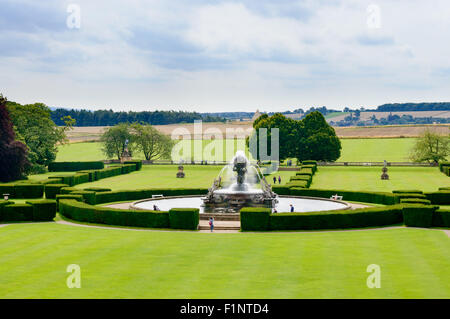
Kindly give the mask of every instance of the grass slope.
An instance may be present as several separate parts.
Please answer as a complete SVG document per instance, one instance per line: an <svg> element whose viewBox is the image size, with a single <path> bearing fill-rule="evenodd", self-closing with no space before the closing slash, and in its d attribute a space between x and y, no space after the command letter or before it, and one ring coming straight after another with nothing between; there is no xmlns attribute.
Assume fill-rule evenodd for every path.
<svg viewBox="0 0 450 319"><path fill-rule="evenodd" d="M0 228L0 298L450 298L450 252L449 239L444 232L436 230L412 229L400 229L346 232L290 233L261 233L213 234L177 232L147 232L85 228L46 223L35 225L17 224ZM66 281L69 274L65 270L69 264L78 264L81 268L81 289L67 289ZM381 289L369 289L366 285L368 274L366 270L371 263L381 266Z"/></svg>

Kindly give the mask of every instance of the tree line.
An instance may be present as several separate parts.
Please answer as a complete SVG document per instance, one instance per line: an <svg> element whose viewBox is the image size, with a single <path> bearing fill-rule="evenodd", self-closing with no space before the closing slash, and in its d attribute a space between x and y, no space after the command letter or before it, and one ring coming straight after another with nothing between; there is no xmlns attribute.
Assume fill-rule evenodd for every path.
<svg viewBox="0 0 450 319"><path fill-rule="evenodd" d="M376 111L384 112L407 111L450 111L450 102L438 102L436 103L394 103L384 104L377 107Z"/></svg>
<svg viewBox="0 0 450 319"><path fill-rule="evenodd" d="M58 108L51 112L51 119L58 125L64 125L64 121L60 119L69 116L76 121L76 126L113 126L122 123L145 123L155 125L175 124L184 123L192 123L196 120L201 120L204 122L226 122L225 118L219 116L205 115L196 112L176 111L149 111L135 112L131 111L127 112L116 112L112 110L98 110L94 111L69 109Z"/></svg>

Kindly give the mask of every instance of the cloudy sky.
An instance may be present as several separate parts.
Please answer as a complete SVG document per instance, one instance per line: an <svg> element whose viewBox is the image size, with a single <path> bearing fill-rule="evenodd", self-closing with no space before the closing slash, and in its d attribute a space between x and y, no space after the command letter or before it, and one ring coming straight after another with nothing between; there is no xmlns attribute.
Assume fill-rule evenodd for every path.
<svg viewBox="0 0 450 319"><path fill-rule="evenodd" d="M133 110L175 109L205 112L222 111L276 111L322 105L341 109L345 107L372 107L391 102L450 101L450 2L446 0L381 0L375 1L353 0L309 0L293 1L243 0L239 1L161 0L106 0L65 1L57 0L0 0L0 91L11 100L22 103L43 102L50 106L96 109Z"/></svg>

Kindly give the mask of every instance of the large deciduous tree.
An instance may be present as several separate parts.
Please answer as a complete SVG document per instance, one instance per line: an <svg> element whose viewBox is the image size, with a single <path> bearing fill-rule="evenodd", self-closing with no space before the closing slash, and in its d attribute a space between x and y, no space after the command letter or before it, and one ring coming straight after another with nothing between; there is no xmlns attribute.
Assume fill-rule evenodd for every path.
<svg viewBox="0 0 450 319"><path fill-rule="evenodd" d="M141 151L144 155L146 159L150 161L165 158L169 158L172 148L173 144L174 144L170 137L160 132L151 125L143 125L135 123L131 126L132 128L133 139L135 143L136 150Z"/></svg>
<svg viewBox="0 0 450 319"><path fill-rule="evenodd" d="M113 158L116 157L119 161L125 149L128 140L128 149L131 154L134 148L134 137L132 136L131 129L130 125L126 123L122 123L112 127L108 128L103 134L101 138L102 148L103 153L109 158Z"/></svg>
<svg viewBox="0 0 450 319"><path fill-rule="evenodd" d="M256 119L253 125L255 129L249 140L249 144L255 139L259 139L259 133L260 129L267 128L267 147L270 151L271 143L271 129L275 128L279 128L279 154L280 160L293 157L301 161L306 160L335 161L340 157L341 145L339 138L336 135L335 131L326 121L322 114L318 110L308 114L303 120L297 121L286 117L279 113L269 116L265 114ZM259 153L251 155L259 159ZM259 140L257 141L259 146Z"/></svg>
<svg viewBox="0 0 450 319"><path fill-rule="evenodd" d="M26 170L29 165L27 158L27 147L22 142L15 140L15 135L9 113L6 107L7 100L0 93L0 182L7 182L19 179L23 177Z"/></svg>
<svg viewBox="0 0 450 319"><path fill-rule="evenodd" d="M410 155L410 159L415 162L427 162L436 164L440 161L446 160L450 155L450 135L442 135L435 133L428 129L427 128L420 136L416 141L413 147Z"/></svg>

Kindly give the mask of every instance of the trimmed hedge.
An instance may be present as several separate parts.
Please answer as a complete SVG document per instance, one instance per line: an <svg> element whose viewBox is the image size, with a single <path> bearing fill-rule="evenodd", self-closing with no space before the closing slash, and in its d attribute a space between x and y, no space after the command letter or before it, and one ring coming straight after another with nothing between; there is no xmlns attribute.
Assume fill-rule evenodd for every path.
<svg viewBox="0 0 450 319"><path fill-rule="evenodd" d="M408 203L412 204L416 204L431 205L431 201L425 199L411 198L403 198L405 199L400 199L400 203L408 204Z"/></svg>
<svg viewBox="0 0 450 319"><path fill-rule="evenodd" d="M18 184L14 184L14 197L12 198L39 198L43 197L44 192L44 188L45 186L41 184L34 184L16 183Z"/></svg>
<svg viewBox="0 0 450 319"><path fill-rule="evenodd" d="M101 224L124 226L159 228L169 228L169 213L162 211L132 210L115 209L113 208L94 206L68 199L63 199L60 203L60 207L59 212L66 217L77 221Z"/></svg>
<svg viewBox="0 0 450 319"><path fill-rule="evenodd" d="M32 206L28 204L10 204L12 205L7 205L3 207L2 215L0 218L3 221L31 221L33 218L33 206Z"/></svg>
<svg viewBox="0 0 450 319"><path fill-rule="evenodd" d="M33 208L33 213L32 220L35 221L51 221L56 217L56 213L57 209L55 200L35 200L33 201L27 201L26 203L31 205Z"/></svg>
<svg viewBox="0 0 450 319"><path fill-rule="evenodd" d="M240 209L241 230L248 231L261 231L268 230L269 226L271 210L270 208L248 207Z"/></svg>
<svg viewBox="0 0 450 319"><path fill-rule="evenodd" d="M317 161L315 160L304 160L303 162L302 160L302 165L312 165L317 166Z"/></svg>
<svg viewBox="0 0 450 319"><path fill-rule="evenodd" d="M182 229L197 230L199 223L199 208L174 208L169 210L169 222L170 228L177 229Z"/></svg>
<svg viewBox="0 0 450 319"><path fill-rule="evenodd" d="M431 201L432 204L441 205L450 205L450 190L442 190L444 191L439 191L435 192L425 193L426 198Z"/></svg>
<svg viewBox="0 0 450 319"><path fill-rule="evenodd" d="M48 171L51 172L69 172L85 170L98 169L103 169L105 164L101 161L88 161L86 162L53 162L48 165Z"/></svg>
<svg viewBox="0 0 450 319"><path fill-rule="evenodd" d="M9 198L14 198L15 195L14 184L0 184L0 195L3 199L3 194L9 194Z"/></svg>
<svg viewBox="0 0 450 319"><path fill-rule="evenodd" d="M435 227L445 227L450 228L450 210L448 209L436 209L438 210L434 211L433 216L432 225Z"/></svg>
<svg viewBox="0 0 450 319"><path fill-rule="evenodd" d="M142 166L142 161L134 160L136 161L125 161L124 164L134 164L136 167L136 171L137 171L141 170Z"/></svg>
<svg viewBox="0 0 450 319"><path fill-rule="evenodd" d="M410 194L423 194L423 191L417 190L393 190L392 193L397 194L405 194L403 193Z"/></svg>
<svg viewBox="0 0 450 319"><path fill-rule="evenodd" d="M444 172L444 167L450 167L450 162L440 162L439 165L439 170L442 172Z"/></svg>
<svg viewBox="0 0 450 319"><path fill-rule="evenodd" d="M305 213L282 213L270 214L269 225L269 230L306 230L329 229L337 229L354 228L384 226L402 223L403 218L402 209L403 205L392 205L392 206L368 208L357 209L353 210L329 211Z"/></svg>
<svg viewBox="0 0 450 319"><path fill-rule="evenodd" d="M414 198L423 199L427 199L427 198L424 194L412 193L397 193L399 194L395 194L399 200L407 198Z"/></svg>
<svg viewBox="0 0 450 319"><path fill-rule="evenodd" d="M112 190L108 188L96 187L88 187L90 188L85 188L82 190L86 191L103 192L108 192Z"/></svg>
<svg viewBox="0 0 450 319"><path fill-rule="evenodd" d="M64 194L59 194L61 195L56 195L57 210L59 211L59 201L62 199L70 199L75 200L81 202L83 202L83 198L84 199L82 195L78 195Z"/></svg>
<svg viewBox="0 0 450 319"><path fill-rule="evenodd" d="M287 187L292 188L308 188L310 182L309 182L305 180L294 180L285 184Z"/></svg>
<svg viewBox="0 0 450 319"><path fill-rule="evenodd" d="M117 176L122 174L122 167L118 166L114 167L110 167L95 171L95 180L98 180L110 177Z"/></svg>
<svg viewBox="0 0 450 319"><path fill-rule="evenodd" d="M272 191L279 195L290 195L290 188L286 186L279 186L276 185L272 186Z"/></svg>
<svg viewBox="0 0 450 319"><path fill-rule="evenodd" d="M0 201L0 221L2 221L3 211L3 210L5 206L14 204L14 202L12 201Z"/></svg>
<svg viewBox="0 0 450 319"><path fill-rule="evenodd" d="M73 187L63 187L62 189L61 187L60 194L70 194L75 191L77 191L81 190Z"/></svg>
<svg viewBox="0 0 450 319"><path fill-rule="evenodd" d="M403 218L405 226L412 227L423 227L428 228L432 226L433 216L434 213L438 207L434 206L426 205L414 204L404 205L403 212Z"/></svg>
<svg viewBox="0 0 450 319"><path fill-rule="evenodd" d="M45 186L45 197L48 199L55 199L57 194L60 194L62 188L66 188L70 185L64 184L48 184L46 185Z"/></svg>
<svg viewBox="0 0 450 319"><path fill-rule="evenodd" d="M439 189L439 191L444 190L449 190L450 192L450 187L439 187L438 191Z"/></svg>
<svg viewBox="0 0 450 319"><path fill-rule="evenodd" d="M83 198L85 202L91 205L95 205L96 203L96 192L92 191L85 191L80 190L72 192L71 191L70 195L82 195Z"/></svg>
<svg viewBox="0 0 450 319"><path fill-rule="evenodd" d="M302 165L301 168L301 170L306 169L311 169L314 176L315 172L316 174L317 169L317 165Z"/></svg>

